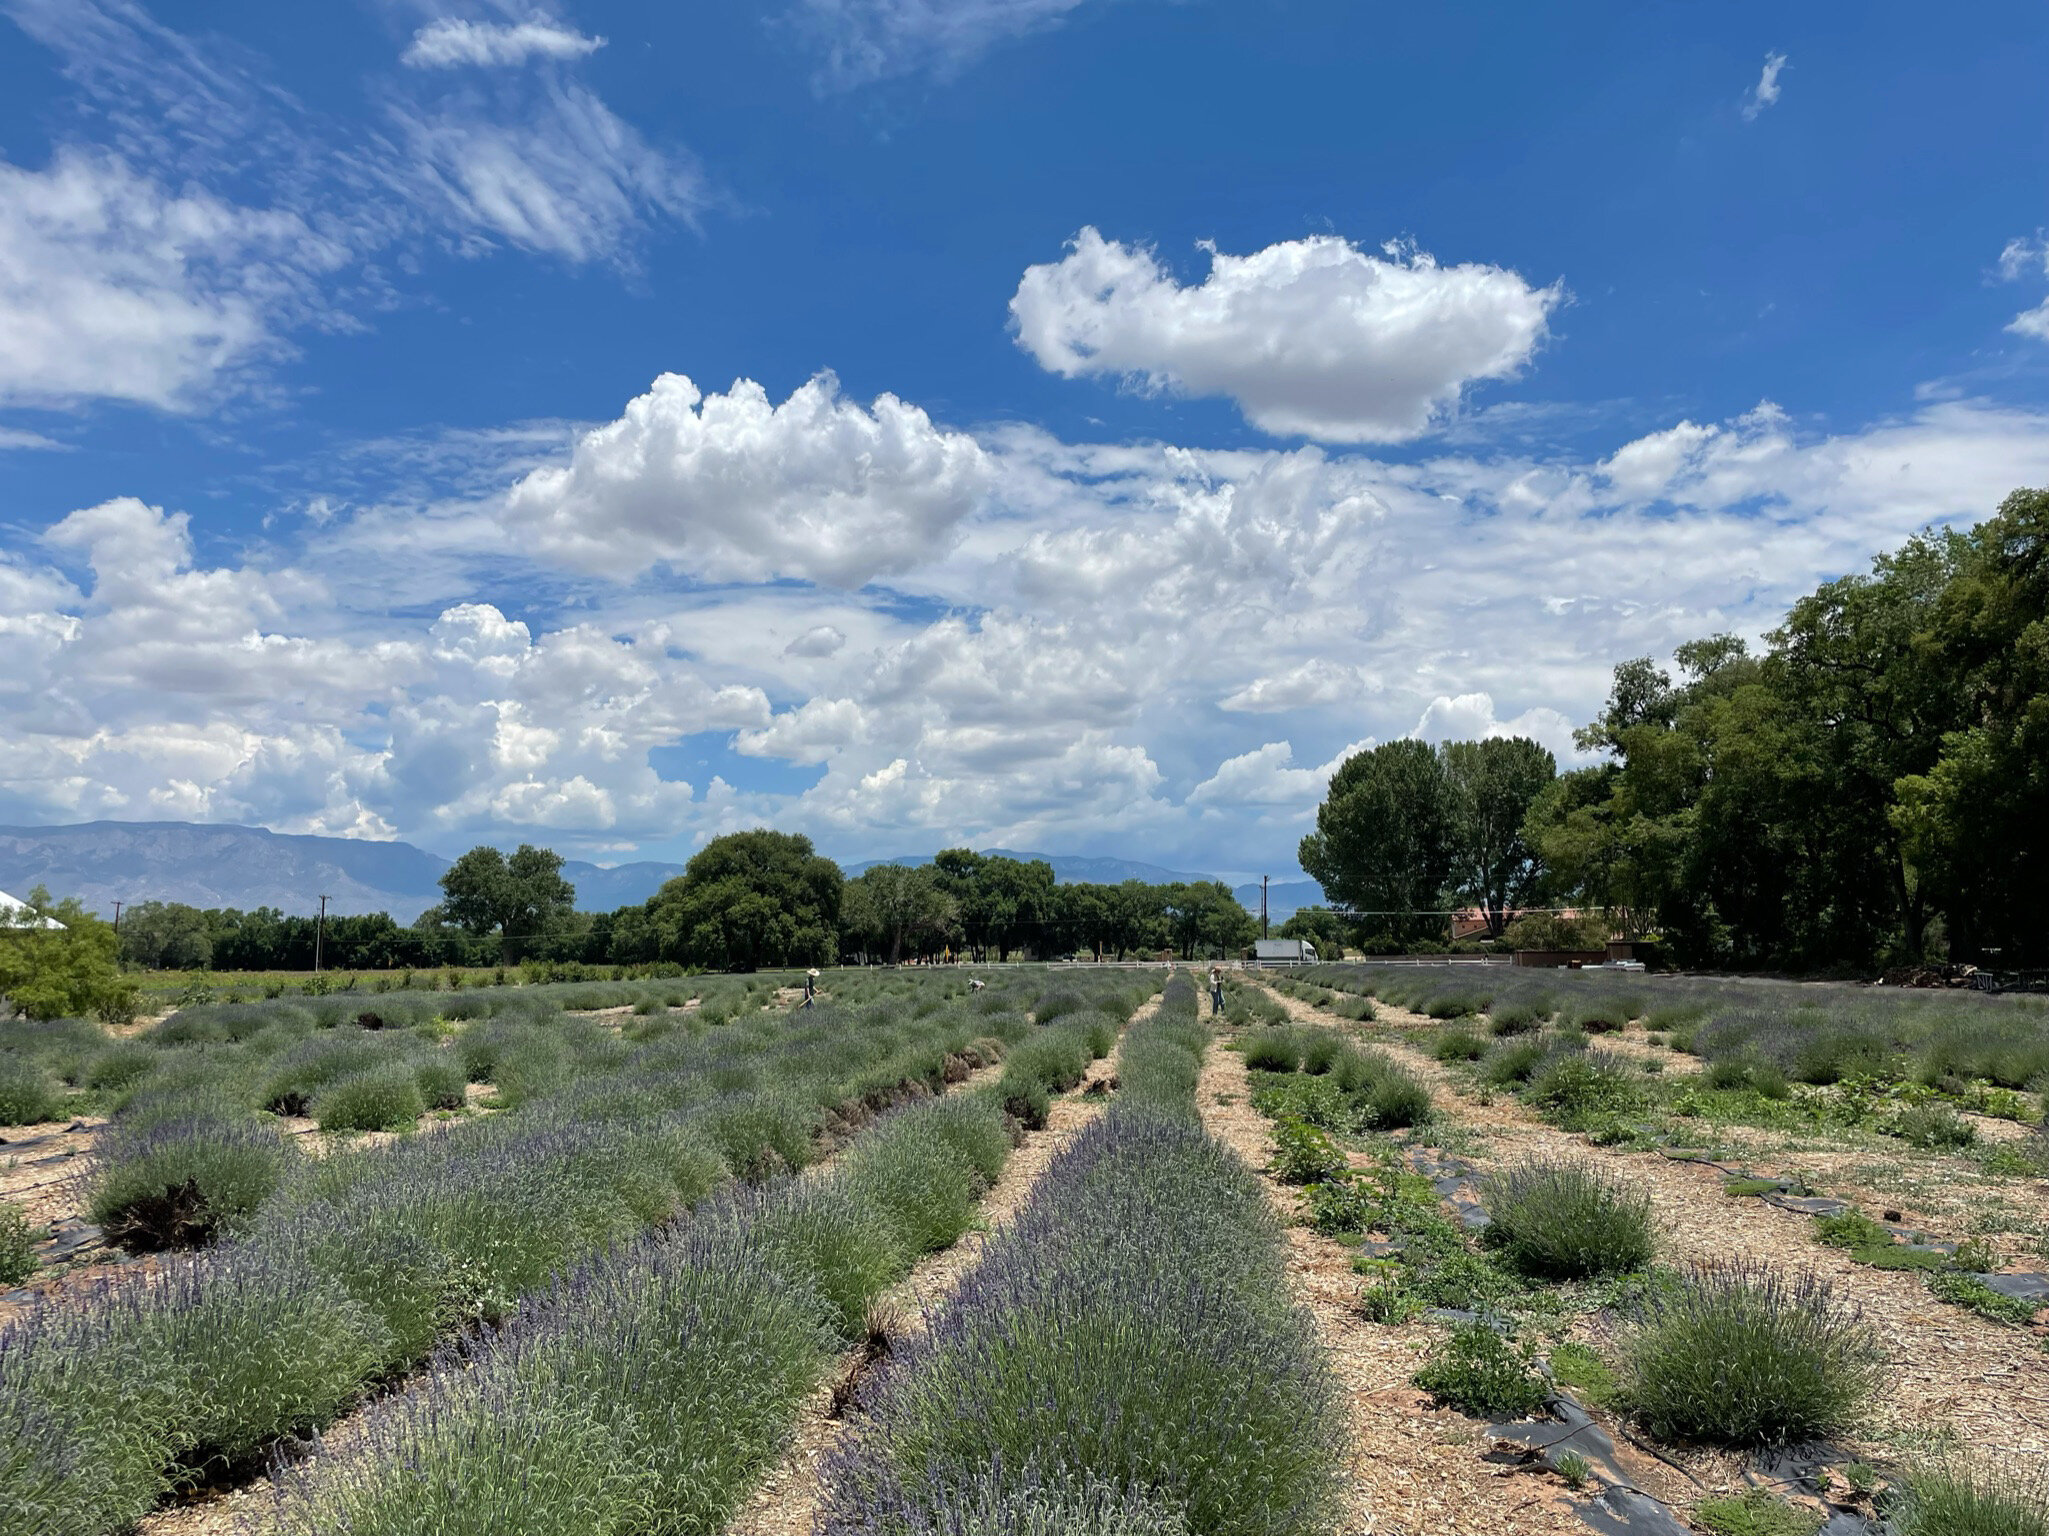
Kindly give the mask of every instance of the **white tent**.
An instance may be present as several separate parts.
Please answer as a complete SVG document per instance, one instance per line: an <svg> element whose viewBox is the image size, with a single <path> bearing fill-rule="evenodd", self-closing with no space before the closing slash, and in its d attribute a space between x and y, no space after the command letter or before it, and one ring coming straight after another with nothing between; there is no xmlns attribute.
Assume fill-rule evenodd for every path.
<svg viewBox="0 0 2049 1536"><path fill-rule="evenodd" d="M28 904L0 890L0 928L61 930L65 925L52 918L35 919L29 916Z"/></svg>

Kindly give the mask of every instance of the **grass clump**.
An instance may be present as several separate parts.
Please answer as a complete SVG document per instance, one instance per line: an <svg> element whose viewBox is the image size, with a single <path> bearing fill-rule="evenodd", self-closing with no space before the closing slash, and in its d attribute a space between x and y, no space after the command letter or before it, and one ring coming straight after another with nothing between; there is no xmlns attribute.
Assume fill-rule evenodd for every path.
<svg viewBox="0 0 2049 1536"><path fill-rule="evenodd" d="M1797 1508L1773 1497L1762 1488L1751 1488L1738 1495L1704 1500L1691 1511L1695 1524L1717 1536L1813 1536L1823 1521L1818 1512Z"/></svg>
<svg viewBox="0 0 2049 1536"><path fill-rule="evenodd" d="M1931 1465L1907 1474L1900 1508L1894 1512L1890 1528L1898 1536L2049 1536L2049 1484L2038 1474L1957 1459Z"/></svg>
<svg viewBox="0 0 2049 1536"><path fill-rule="evenodd" d="M1534 1032L1540 1029L1548 1016L1547 1012L1527 1003L1517 1003L1501 1006L1487 1015L1490 1033L1503 1037Z"/></svg>
<svg viewBox="0 0 2049 1536"><path fill-rule="evenodd" d="M1302 1064L1302 1047L1295 1031L1289 1028L1264 1028L1247 1036L1242 1048L1246 1069L1286 1073L1295 1072Z"/></svg>
<svg viewBox="0 0 2049 1536"><path fill-rule="evenodd" d="M1956 1151L1973 1146L1978 1138L1976 1129L1947 1104L1927 1103L1904 1109L1884 1128L1887 1132L1922 1150Z"/></svg>
<svg viewBox="0 0 2049 1536"><path fill-rule="evenodd" d="M34 1250L38 1232L31 1228L23 1212L12 1203L0 1201L0 1286L16 1286L32 1276L40 1265Z"/></svg>
<svg viewBox="0 0 2049 1536"><path fill-rule="evenodd" d="M1463 1028L1454 1028L1443 1033L1432 1047L1432 1053L1440 1062L1474 1061L1484 1057L1488 1049L1486 1041L1474 1031Z"/></svg>
<svg viewBox="0 0 2049 1536"><path fill-rule="evenodd" d="M1939 1299L1971 1310L1994 1321L2013 1326L2023 1326L2033 1321L2041 1304L2005 1295L1968 1273L1938 1270L1926 1277L1927 1288Z"/></svg>
<svg viewBox="0 0 2049 1536"><path fill-rule="evenodd" d="M1590 1346L1570 1341L1551 1351L1548 1362L1552 1376L1560 1385L1570 1390L1584 1405L1599 1409L1607 1409L1619 1402L1620 1381L1612 1367Z"/></svg>
<svg viewBox="0 0 2049 1536"><path fill-rule="evenodd" d="M1429 1393L1436 1404L1480 1417L1529 1416L1540 1410L1551 1395L1527 1347L1512 1345L1501 1333L1481 1322L1457 1324L1451 1335L1413 1377L1415 1385Z"/></svg>
<svg viewBox="0 0 2049 1536"><path fill-rule="evenodd" d="M1741 1261L1691 1267L1670 1286L1647 1294L1625 1336L1625 1395L1638 1418L1656 1436L1741 1447L1785 1444L1838 1432L1855 1424L1883 1380L1885 1353L1875 1331L1816 1274L1785 1274Z"/></svg>
<svg viewBox="0 0 2049 1536"><path fill-rule="evenodd" d="M1481 1196L1491 1218L1485 1237L1525 1273L1551 1279L1580 1279L1634 1270L1649 1261L1655 1249L1655 1237L1648 1194L1627 1186L1585 1163L1536 1161L1512 1166L1485 1179Z"/></svg>

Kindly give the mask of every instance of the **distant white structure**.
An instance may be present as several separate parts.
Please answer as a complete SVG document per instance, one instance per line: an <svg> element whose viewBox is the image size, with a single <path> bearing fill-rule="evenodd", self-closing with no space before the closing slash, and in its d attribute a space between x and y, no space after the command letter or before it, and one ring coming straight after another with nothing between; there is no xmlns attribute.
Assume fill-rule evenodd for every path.
<svg viewBox="0 0 2049 1536"><path fill-rule="evenodd" d="M35 919L27 915L31 910L26 903L5 892L0 890L0 927L19 929L31 928L50 930L61 930L66 926L53 918L46 917Z"/></svg>
<svg viewBox="0 0 2049 1536"><path fill-rule="evenodd" d="M1255 963L1261 966L1276 965L1305 965L1317 963L1318 957L1312 942L1300 939L1260 939L1255 942L1254 953Z"/></svg>

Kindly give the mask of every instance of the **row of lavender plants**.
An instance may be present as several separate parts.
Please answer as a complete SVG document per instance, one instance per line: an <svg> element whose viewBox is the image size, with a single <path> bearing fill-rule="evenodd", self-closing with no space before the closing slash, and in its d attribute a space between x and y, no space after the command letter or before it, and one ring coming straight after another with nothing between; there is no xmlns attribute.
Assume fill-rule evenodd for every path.
<svg viewBox="0 0 2049 1536"><path fill-rule="evenodd" d="M376 1384L409 1370L454 1332L494 1324L583 1260L664 1223L733 1177L763 1181L808 1162L824 1140L919 1085L939 1084L1029 1033L1023 988L968 1001L954 985L873 987L863 1004L753 1016L723 1027L694 1027L626 1047L616 1065L575 1075L511 1113L299 1165L223 1242L150 1275L112 1280L44 1304L0 1332L0 1533L91 1533L122 1528L183 1481L240 1476L280 1440L326 1424ZM165 1138L191 1141L173 1116L158 1123Z"/></svg>
<svg viewBox="0 0 2049 1536"><path fill-rule="evenodd" d="M824 1531L830 1536L1021 1536L1035 1532L1287 1536L1333 1529L1341 1441L1334 1386L1310 1320L1287 1299L1284 1234L1253 1172L1200 1128L1194 1099L1206 1035L1188 981L1173 981L1153 1019L1132 1026L1119 1057L1120 1097L1053 1162L1014 1225L1000 1235L926 1334L890 1361L861 1394L857 1429L829 1466Z"/></svg>
<svg viewBox="0 0 2049 1536"><path fill-rule="evenodd" d="M1980 1083L2014 1091L2049 1084L2049 1007L2040 998L1953 991L1794 983L1768 979L1635 975L1554 969L1331 965L1306 970L1302 979L1342 993L1368 996L1445 1021L1484 1015L1497 1026L1505 1016L1511 1026L1547 1019L1594 1034L1637 1022L1712 1061L1765 1063L1796 1083L1831 1084L1849 1079L1912 1080L1928 1086Z"/></svg>
<svg viewBox="0 0 2049 1536"><path fill-rule="evenodd" d="M1067 1052L1100 1053L1146 989L1116 987L1083 998L1043 1000L1054 1019L1014 1051L1003 1085L898 1111L860 1136L825 1175L719 1196L674 1230L594 1259L494 1333L442 1351L424 1390L376 1409L345 1450L315 1457L280 1478L274 1524L288 1536L478 1536L511 1528L540 1533L718 1532L773 1457L833 1351L871 1331L873 1301L923 1254L951 1245L972 1222L976 1198L1000 1173L1019 1122L1005 1109L1024 1061L1065 1076Z"/></svg>
<svg viewBox="0 0 2049 1536"><path fill-rule="evenodd" d="M329 1089L382 1068L388 1083L399 1064L430 1068L414 1087L422 1108L433 1108L448 1069L432 1069L436 1048L463 1022L496 1018L504 1022L559 1020L565 1011L631 1008L647 1032L659 1032L673 1010L696 998L693 1016L711 1024L760 1008L780 978L764 976L481 988L460 993L339 994L258 1002L194 1004L134 1037L116 1038L93 1020L0 1018L0 1126L31 1124L75 1115L117 1112L137 1096L203 1096L211 1101L295 1114L310 1114ZM320 1119L346 1129L378 1128L351 1124L345 1096L339 1096Z"/></svg>

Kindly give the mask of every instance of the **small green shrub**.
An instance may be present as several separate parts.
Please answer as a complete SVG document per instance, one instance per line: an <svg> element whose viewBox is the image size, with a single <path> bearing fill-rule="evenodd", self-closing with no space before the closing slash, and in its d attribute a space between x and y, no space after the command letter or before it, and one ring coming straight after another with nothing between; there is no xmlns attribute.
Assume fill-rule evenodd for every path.
<svg viewBox="0 0 2049 1536"><path fill-rule="evenodd" d="M37 1234L29 1225L24 1213L11 1203L0 1201L0 1286L16 1286L34 1274L39 1265L35 1250Z"/></svg>
<svg viewBox="0 0 2049 1536"><path fill-rule="evenodd" d="M1298 1070L1302 1062L1301 1042L1293 1029L1269 1028L1260 1030L1247 1037L1243 1047L1244 1060L1248 1069L1288 1073Z"/></svg>
<svg viewBox="0 0 2049 1536"><path fill-rule="evenodd" d="M1318 1029L1308 1032L1303 1042L1301 1060L1303 1072L1314 1075L1327 1074L1344 1052L1345 1042L1337 1035L1327 1030Z"/></svg>
<svg viewBox="0 0 2049 1536"><path fill-rule="evenodd" d="M1585 1131L1639 1106L1642 1096L1636 1078L1607 1053L1588 1051L1561 1051L1544 1062L1532 1075L1523 1097L1548 1120L1566 1130Z"/></svg>
<svg viewBox="0 0 2049 1536"><path fill-rule="evenodd" d="M1443 1033L1432 1047L1432 1054L1441 1062L1472 1061L1478 1060L1486 1054L1488 1046L1482 1037L1468 1029L1454 1028Z"/></svg>
<svg viewBox="0 0 2049 1536"><path fill-rule="evenodd" d="M1451 993L1432 998L1426 1005L1424 1011L1428 1017L1441 1021L1467 1017L1484 1013L1492 1000L1483 994L1461 993Z"/></svg>
<svg viewBox="0 0 2049 1536"><path fill-rule="evenodd" d="M1499 1043L1488 1053L1481 1066L1481 1075L1485 1081L1500 1088L1527 1081L1551 1053L1544 1041L1530 1038L1514 1038Z"/></svg>
<svg viewBox="0 0 2049 1536"><path fill-rule="evenodd" d="M32 1062L8 1055L0 1055L0 1125L28 1125L57 1119L63 1114L63 1104L49 1075Z"/></svg>
<svg viewBox="0 0 2049 1536"><path fill-rule="evenodd" d="M1923 1150L1959 1150L1972 1146L1977 1140L1977 1130L1961 1117L1954 1108L1945 1104L1930 1103L1910 1107L1900 1112L1884 1130Z"/></svg>
<svg viewBox="0 0 2049 1536"><path fill-rule="evenodd" d="M422 1061L414 1070L414 1079L427 1109L444 1110L462 1109L466 1103L467 1080L460 1061L452 1056L442 1055Z"/></svg>
<svg viewBox="0 0 2049 1536"><path fill-rule="evenodd" d="M1494 1010L1488 1015L1489 1031L1496 1036L1509 1036L1533 1032L1541 1028L1547 1014L1526 1003L1507 1005Z"/></svg>
<svg viewBox="0 0 2049 1536"><path fill-rule="evenodd" d="M1274 1130L1276 1149L1273 1168L1276 1177L1288 1183L1309 1184L1336 1177L1348 1171L1347 1159L1323 1129L1299 1120L1288 1119L1276 1122Z"/></svg>
<svg viewBox="0 0 2049 1536"><path fill-rule="evenodd" d="M1543 1407L1550 1394L1528 1348L1513 1345L1492 1327L1479 1323L1461 1323L1412 1379L1417 1387L1429 1393L1437 1404L1482 1417L1531 1415Z"/></svg>
<svg viewBox="0 0 2049 1536"><path fill-rule="evenodd" d="M1651 1259L1655 1240L1648 1194L1625 1186L1588 1164L1538 1161L1512 1166L1486 1178L1481 1196L1491 1218L1484 1237L1524 1272L1544 1278L1577 1279L1637 1269Z"/></svg>
<svg viewBox="0 0 2049 1536"><path fill-rule="evenodd" d="M413 1069L400 1062L349 1075L322 1090L311 1106L313 1117L324 1131L381 1131L411 1128L426 1109Z"/></svg>
<svg viewBox="0 0 2049 1536"><path fill-rule="evenodd" d="M1391 1065L1373 1084L1367 1097L1370 1114L1368 1124L1373 1129L1390 1130L1423 1124L1431 1118L1432 1102L1429 1090L1422 1082L1401 1068Z"/></svg>
<svg viewBox="0 0 2049 1536"><path fill-rule="evenodd" d="M1751 1488L1738 1495L1703 1500L1692 1512L1694 1523L1717 1536L1813 1536L1822 1523L1822 1516L1817 1512L1797 1508L1775 1498L1761 1488Z"/></svg>
<svg viewBox="0 0 2049 1536"><path fill-rule="evenodd" d="M1863 1212L1853 1208L1839 1213L1817 1217L1814 1223L1816 1240L1831 1246L1853 1250L1879 1245L1891 1245L1894 1240L1890 1230Z"/></svg>
<svg viewBox="0 0 2049 1536"><path fill-rule="evenodd" d="M1890 1527L1899 1536L2049 1536L2049 1485L2039 1472L2027 1472L2011 1462L2003 1467L1952 1459L1911 1472L1904 1478L1904 1497Z"/></svg>
<svg viewBox="0 0 2049 1536"><path fill-rule="evenodd" d="M1741 1261L1689 1268L1672 1286L1647 1294L1624 1338L1625 1391L1635 1413L1655 1436L1738 1446L1784 1444L1848 1429L1857 1421L1883 1379L1886 1354L1874 1330L1816 1274L1782 1274Z"/></svg>

